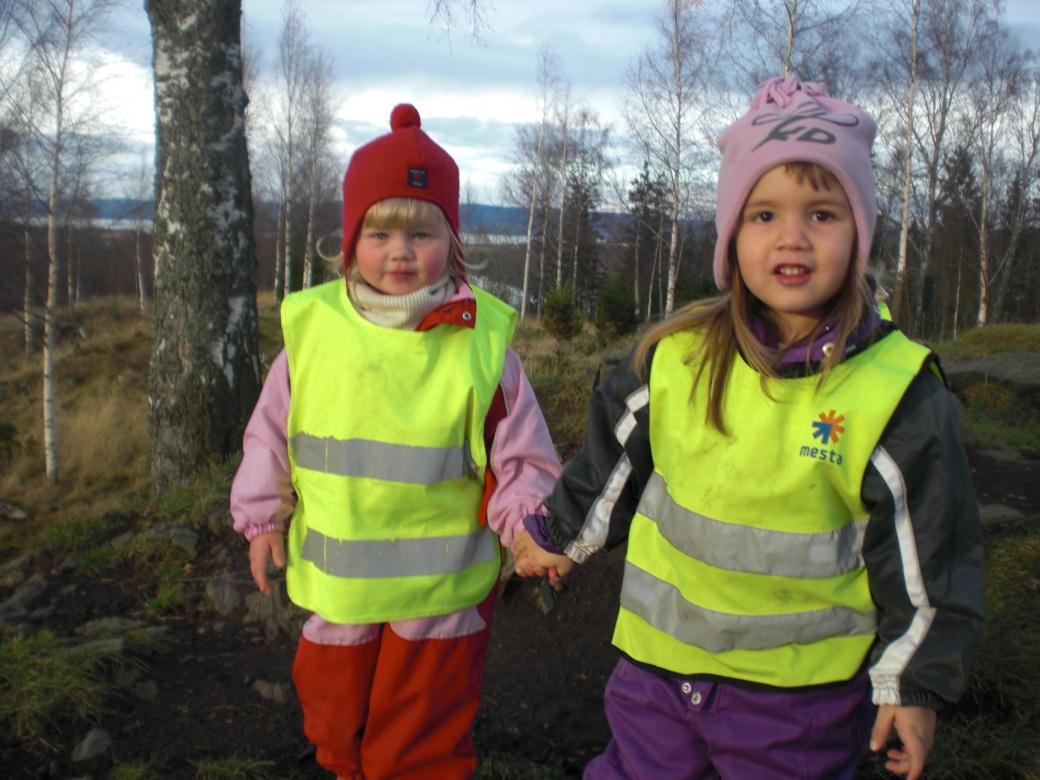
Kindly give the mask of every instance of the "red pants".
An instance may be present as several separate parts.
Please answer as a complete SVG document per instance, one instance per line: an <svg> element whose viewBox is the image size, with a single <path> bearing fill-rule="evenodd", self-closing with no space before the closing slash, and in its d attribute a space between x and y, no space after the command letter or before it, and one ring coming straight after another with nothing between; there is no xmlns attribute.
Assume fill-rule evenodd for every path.
<svg viewBox="0 0 1040 780"><path fill-rule="evenodd" d="M477 768L470 730L479 704L491 623L498 587L477 608L487 626L477 633L453 639L402 640L385 625L378 640L357 646L320 645L301 637L293 667L293 677L303 713L305 735L316 747L316 762L342 777L369 780L451 780L471 777Z"/></svg>

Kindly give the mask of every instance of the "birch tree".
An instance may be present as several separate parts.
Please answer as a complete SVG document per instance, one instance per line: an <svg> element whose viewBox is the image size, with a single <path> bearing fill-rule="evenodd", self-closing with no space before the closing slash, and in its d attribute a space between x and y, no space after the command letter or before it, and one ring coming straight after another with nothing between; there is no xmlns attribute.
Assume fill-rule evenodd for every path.
<svg viewBox="0 0 1040 780"><path fill-rule="evenodd" d="M565 80L561 85L561 92L557 115L558 130L556 158L557 162L559 199L556 244L555 288L560 288L563 282L564 227L567 198L567 183L570 146L570 121L571 115L570 92L570 82Z"/></svg>
<svg viewBox="0 0 1040 780"><path fill-rule="evenodd" d="M1024 240L1030 216L1036 216L1037 189L1040 178L1040 54L1026 53L1019 94L1012 107L1010 129L1005 139L1010 181L1005 228L1009 237L1003 256L997 260L997 274L1003 277L996 289L996 311L1002 314L1007 293L1015 286L1016 292L1027 287L1009 284L1017 264L1029 263L1028 256L1020 262L1018 253L1028 242ZM1038 298L1038 290L1032 289L1025 295Z"/></svg>
<svg viewBox="0 0 1040 780"><path fill-rule="evenodd" d="M916 294L908 299L913 304L906 314L917 318L917 323L908 323L915 332L921 331L926 313L924 296L928 278L932 271L932 243L938 211L939 175L947 149L955 102L971 72L977 48L994 7L992 0L923 0L919 31L919 74L917 95L921 98L915 108L917 114L914 126L916 153L920 155L924 168L924 211L925 221ZM896 289L897 301L907 294L904 290ZM904 286L909 274L904 274Z"/></svg>
<svg viewBox="0 0 1040 780"><path fill-rule="evenodd" d="M39 350L43 315L40 305L47 295L36 272L32 223L35 206L43 202L40 197L40 181L43 174L39 151L33 137L33 128L39 124L38 114L42 108L42 102L38 94L40 87L38 76L30 69L20 69L19 78L7 86L5 97L10 107L5 129L8 140L4 157L4 178L12 203L11 220L21 222L21 257L23 269L22 312L24 331L24 355L27 360L33 358Z"/></svg>
<svg viewBox="0 0 1040 780"><path fill-rule="evenodd" d="M153 488L161 489L192 476L212 457L228 456L240 448L242 433L259 393L260 379L255 280L256 269L249 167L244 124L246 96L243 90L240 39L241 0L147 0L146 7L152 31L157 123L157 184L154 244L155 334L149 376L149 398Z"/></svg>
<svg viewBox="0 0 1040 780"><path fill-rule="evenodd" d="M539 101L541 117L538 125L531 164L530 189L524 258L520 319L525 318L529 293L530 268L535 217L545 172L546 137L549 129L549 115L555 102L556 93L560 80L560 65L557 55L550 48L544 47L539 52L538 69Z"/></svg>
<svg viewBox="0 0 1040 780"><path fill-rule="evenodd" d="M293 259L293 211L298 150L301 140L302 108L309 51L300 0L288 0L283 10L283 22L280 35L276 65L276 89L274 95L274 129L278 154L281 191L281 211L284 222L283 277L280 286L276 280L276 299L281 300L283 294L291 292L295 266Z"/></svg>
<svg viewBox="0 0 1040 780"><path fill-rule="evenodd" d="M130 216L134 234L134 266L139 309L144 315L149 296L143 252L143 234L152 215L153 177L152 167L145 155L142 154L136 173L130 184L129 193L129 200L134 204Z"/></svg>
<svg viewBox="0 0 1040 780"><path fill-rule="evenodd" d="M315 251L317 208L320 198L326 193L331 152L331 130L334 117L331 62L324 51L316 51L309 56L305 65L303 94L304 100L301 119L304 167L306 171L307 195L307 210L303 262L304 266L303 287L311 287L315 282L315 273L319 263Z"/></svg>
<svg viewBox="0 0 1040 780"><path fill-rule="evenodd" d="M1025 78L1022 56L1006 30L994 23L977 48L978 73L967 89L965 114L963 118L979 169L980 205L977 222L979 251L978 272L979 297L975 323L980 326L989 323L991 316L991 289L1015 253L1021 233L1024 197L1019 198L1020 203L1012 208L1009 240L1004 252L994 257L991 235L994 188L1001 174L1011 166L1008 144L1011 139L1016 110ZM1036 127L1025 132L1032 134L1032 139L1019 135L1023 157L1012 176L1031 174L1036 157Z"/></svg>
<svg viewBox="0 0 1040 780"><path fill-rule="evenodd" d="M19 18L19 29L28 46L29 54L27 65L34 75L34 95L42 102L38 113L22 115L33 142L41 149L47 179L46 192L48 275L46 302L44 306L43 379L43 415L45 466L48 481L53 484L59 480L57 425L57 377L55 367L57 336L56 310L61 292L62 266L59 254L59 198L66 173L67 157L71 141L96 123L93 113L98 109L91 96L96 70L86 62L88 47L112 6L110 0L26 0Z"/></svg>
<svg viewBox="0 0 1040 780"><path fill-rule="evenodd" d="M812 80L825 80L832 93L850 99L844 73L838 72L838 63L855 66L855 59L849 45L852 39L845 34L860 14L860 0L845 3L835 11L833 4L819 0L726 0L724 17L732 40L727 59L740 75L742 91L750 91L767 78L777 75L787 76L793 74Z"/></svg>
<svg viewBox="0 0 1040 780"><path fill-rule="evenodd" d="M624 112L630 135L643 142L652 167L664 177L668 188L670 232L667 262L665 315L673 310L678 270L681 220L687 215L690 198L690 187L703 151L697 141L697 133L711 105L710 92L717 57L700 4L694 0L665 0L663 10L657 21L657 42L638 57L629 70Z"/></svg>
<svg viewBox="0 0 1040 780"><path fill-rule="evenodd" d="M897 293L893 303L893 316L898 322L902 317L905 298L909 233L910 229L913 176L914 126L918 63L918 34L921 6L921 0L912 0L908 8L910 27L909 48L905 62L907 69L904 116L905 130L903 145L900 230L898 243L895 287Z"/></svg>

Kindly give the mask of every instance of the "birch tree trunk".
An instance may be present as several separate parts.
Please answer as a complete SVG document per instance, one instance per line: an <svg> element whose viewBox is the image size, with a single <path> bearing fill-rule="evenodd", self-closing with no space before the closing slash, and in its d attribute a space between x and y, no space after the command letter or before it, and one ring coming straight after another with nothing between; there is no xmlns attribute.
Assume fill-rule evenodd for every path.
<svg viewBox="0 0 1040 780"><path fill-rule="evenodd" d="M521 321L525 318L529 291L529 276L532 246L535 211L538 191L538 172L536 168L533 178L527 225L523 269L523 277L520 316ZM537 156L540 156L541 136L541 130L539 135ZM539 160L536 157L536 167Z"/></svg>
<svg viewBox="0 0 1040 780"><path fill-rule="evenodd" d="M154 239L155 335L149 375L149 395L153 488L159 490L195 475L210 458L230 455L240 448L243 430L258 396L260 384L252 205L244 120L246 99L242 84L240 34L241 0L147 0L146 8L152 29L157 121L157 190Z"/></svg>
<svg viewBox="0 0 1040 780"><path fill-rule="evenodd" d="M34 290L36 284L32 270L32 242L29 219L26 215L24 226L24 244L25 286L23 304L25 331L25 359L33 358L39 348L37 336L35 299ZM27 207L27 215L30 211Z"/></svg>
<svg viewBox="0 0 1040 780"><path fill-rule="evenodd" d="M276 220L275 251L274 288L275 300L280 303L283 299L286 292L284 286L284 276L283 267L284 263L282 237L284 211L281 199L279 202Z"/></svg>
<svg viewBox="0 0 1040 780"><path fill-rule="evenodd" d="M48 287L47 300L44 312L43 381L44 444L46 477L49 483L55 484L59 477L58 445L56 415L57 378L55 368L55 353L57 342L55 312L57 311L61 273L58 251L57 210L61 146L56 143L53 150L48 201L47 242L49 259L48 268ZM56 113L58 124L55 136L61 138L62 101L59 97Z"/></svg>
<svg viewBox="0 0 1040 780"><path fill-rule="evenodd" d="M977 326L983 326L988 323L989 315L990 252L989 243L989 208L991 193L991 172L984 168L983 172L980 202L979 240L979 300L976 321Z"/></svg>
<svg viewBox="0 0 1040 780"><path fill-rule="evenodd" d="M533 168L533 177L529 208L524 259L522 293L520 315L521 321L526 315L527 303L529 295L529 280L535 212L537 207L541 178L543 174L543 154L545 134L548 126L548 115L551 103L550 94L554 91L559 80L559 64L554 52L544 47L539 54L538 74L541 92L542 115L537 138ZM539 302L541 297L541 287L539 282Z"/></svg>
<svg viewBox="0 0 1040 780"><path fill-rule="evenodd" d="M311 288L315 281L315 265L313 257L314 231L314 226L318 193L318 167L317 160L313 159L309 171L308 204L303 260L304 266L303 288Z"/></svg>
<svg viewBox="0 0 1040 780"><path fill-rule="evenodd" d="M139 222L135 230L135 264L140 313L144 314L146 310L146 291L144 273L144 267L142 253L142 235L143 229Z"/></svg>
<svg viewBox="0 0 1040 780"><path fill-rule="evenodd" d="M562 130L564 139L560 175L560 185L559 208L557 231L556 262L556 271L555 280L557 288L561 287L563 274L564 232L566 197L566 180L568 159L567 124L565 119Z"/></svg>
<svg viewBox="0 0 1040 780"><path fill-rule="evenodd" d="M549 200L546 196L543 200L543 207L541 236L539 246L539 272L537 302L537 316L540 318L542 314L542 307L544 296L544 279L545 275L546 245L548 227L549 205Z"/></svg>
<svg viewBox="0 0 1040 780"><path fill-rule="evenodd" d="M287 191L285 195L284 208L284 226L283 239L284 243L283 254L283 269L284 273L283 286L284 296L292 292L292 270L293 266L292 257L292 249L291 244L292 232L291 228L292 224L292 195L291 191Z"/></svg>
<svg viewBox="0 0 1040 780"><path fill-rule="evenodd" d="M634 296L634 314L638 319L640 311L640 294L639 290L640 262L639 263L640 253L641 227L642 222L637 214L636 221L636 230L634 244L634 278L633 282Z"/></svg>
<svg viewBox="0 0 1040 780"><path fill-rule="evenodd" d="M785 50L782 65L782 75L786 77L791 74L793 56L794 52L796 23L798 14L798 0L786 0L784 4L787 23Z"/></svg>
<svg viewBox="0 0 1040 780"><path fill-rule="evenodd" d="M911 43L906 105L907 128L904 144L903 177L901 200L901 217L896 274L894 307L893 315L896 321L900 320L904 308L906 289L907 262L912 186L912 164L914 145L914 108L918 59L917 52L918 30L921 0L914 0L911 12Z"/></svg>

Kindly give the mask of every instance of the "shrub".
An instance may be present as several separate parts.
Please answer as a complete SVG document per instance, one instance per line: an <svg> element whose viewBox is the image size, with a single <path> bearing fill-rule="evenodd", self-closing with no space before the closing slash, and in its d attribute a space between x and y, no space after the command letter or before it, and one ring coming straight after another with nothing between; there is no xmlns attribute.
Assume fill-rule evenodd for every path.
<svg viewBox="0 0 1040 780"><path fill-rule="evenodd" d="M582 329L583 318L577 304L577 299L573 288L569 285L565 284L551 290L544 298L542 321L546 330L559 342L567 341L580 333Z"/></svg>
<svg viewBox="0 0 1040 780"><path fill-rule="evenodd" d="M964 389L962 396L967 406L974 411L980 411L994 413L1001 413L1011 409L1016 406L1017 400L1014 394L996 383L981 382L972 385Z"/></svg>
<svg viewBox="0 0 1040 780"><path fill-rule="evenodd" d="M631 286L622 277L615 275L608 279L601 290L596 304L595 325L600 336L605 339L613 339L633 332L639 324L639 318L634 304Z"/></svg>

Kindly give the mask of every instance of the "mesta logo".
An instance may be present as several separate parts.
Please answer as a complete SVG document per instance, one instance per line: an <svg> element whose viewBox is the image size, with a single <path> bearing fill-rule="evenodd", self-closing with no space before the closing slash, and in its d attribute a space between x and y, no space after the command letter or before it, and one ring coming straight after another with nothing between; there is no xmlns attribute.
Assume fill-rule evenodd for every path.
<svg viewBox="0 0 1040 780"><path fill-rule="evenodd" d="M842 424L845 420L844 415L838 415L833 409L826 413L819 413L819 421L812 421L813 435L813 439L820 439L822 444L826 445L832 443L837 443L840 439L840 434L844 433L845 429Z"/></svg>
<svg viewBox="0 0 1040 780"><path fill-rule="evenodd" d="M818 420L812 421L812 438L819 441L820 446L812 445L801 445L799 452L800 456L835 464L840 466L843 461L842 455L832 446L839 442L841 436L846 430L843 424L846 420L845 415L840 415L833 409L828 412L820 412Z"/></svg>

